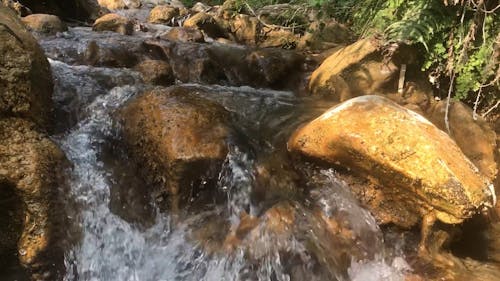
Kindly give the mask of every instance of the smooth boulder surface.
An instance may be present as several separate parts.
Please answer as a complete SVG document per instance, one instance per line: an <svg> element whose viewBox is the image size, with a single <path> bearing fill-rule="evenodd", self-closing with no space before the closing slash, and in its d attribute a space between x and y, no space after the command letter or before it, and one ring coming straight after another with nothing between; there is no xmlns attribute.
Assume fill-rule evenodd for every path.
<svg viewBox="0 0 500 281"><path fill-rule="evenodd" d="M0 226L0 232L12 237L17 237L17 256L21 265L26 269L33 280L59 280L62 276L64 269L64 258L62 234L66 230L61 226L65 216L58 196L63 192L61 174L66 166L66 160L63 152L44 134L39 132L34 123L17 118L5 118L0 120L0 185L3 185L18 198L18 205L13 207L20 217L23 226L13 231L21 233L11 233L13 229L9 227L17 222L14 220ZM0 200L9 200L9 198L2 197L10 193L5 192L0 195Z"/></svg>
<svg viewBox="0 0 500 281"><path fill-rule="evenodd" d="M32 14L21 19L28 27L30 30L42 33L55 34L58 32L63 32L68 30L67 26L55 15L41 14Z"/></svg>
<svg viewBox="0 0 500 281"><path fill-rule="evenodd" d="M174 86L169 88L157 88L141 95L129 102L119 113L123 128L124 139L135 161L145 168L143 172L146 181L151 184L159 184L163 192L175 198L180 195L184 198L190 196L192 183L203 178L208 179L216 177L218 173L217 169L225 158L228 151L226 144L226 139L229 135L229 129L227 125L227 113L224 108L197 95L194 89Z"/></svg>
<svg viewBox="0 0 500 281"><path fill-rule="evenodd" d="M53 88L52 78L50 66L42 50L33 36L26 28L17 15L13 13L10 9L0 5L0 115L5 116L14 116L30 119L42 127L49 127L53 106L51 96Z"/></svg>
<svg viewBox="0 0 500 281"><path fill-rule="evenodd" d="M97 19L94 23L92 27L93 31L111 31L119 33L123 35L131 35L133 32L133 24L131 20L123 16L114 13L110 13L103 16Z"/></svg>
<svg viewBox="0 0 500 281"><path fill-rule="evenodd" d="M316 119L299 129L293 134L288 143L288 150L332 164L348 168L380 185L385 186L388 191L385 195L387 199L404 200L408 208L422 215L433 214L441 221L447 223L459 223L486 208L494 205L494 188L465 155L451 138L428 121L423 117L382 97L369 95L352 99L332 108Z"/></svg>

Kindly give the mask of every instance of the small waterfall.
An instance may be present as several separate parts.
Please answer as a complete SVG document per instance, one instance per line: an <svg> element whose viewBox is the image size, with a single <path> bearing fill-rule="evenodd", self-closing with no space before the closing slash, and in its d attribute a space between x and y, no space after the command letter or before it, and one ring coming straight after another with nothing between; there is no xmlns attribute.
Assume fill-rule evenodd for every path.
<svg viewBox="0 0 500 281"><path fill-rule="evenodd" d="M73 167L69 176L71 190L67 206L77 214L72 220L77 233L73 247L66 252L66 281L101 281L244 280L281 281L306 280L403 280L403 273L409 269L403 259L394 254L384 242L372 216L358 205L343 183L337 180L332 170L314 171L308 183L313 190L306 202L286 198L274 205L257 206L251 196L258 181L258 158L273 157L276 144L282 142L287 130L301 120L296 118L301 112L301 100L289 92L264 90L245 87L205 86L190 84L184 86L202 89L199 94L223 105L242 126L239 130L246 142L242 143L237 137L229 141L229 153L222 166L216 187L227 196L226 203L210 206L194 214L187 214L179 220L172 219L167 212L154 211L152 225L140 227L129 222L113 211L110 207L113 195L111 189L115 179L114 172L102 158L110 140L120 141L119 131L113 119L114 111L145 89L137 73L126 69L69 65L61 61L50 60L56 81L55 98L60 116L66 116L60 125L59 134L54 137L66 154ZM296 216L290 231L277 233L269 230L266 212L281 204ZM345 223L357 240L351 246L324 233L325 223L318 215L322 211L325 216ZM225 248L225 238L240 222L242 212L256 218L256 225L231 252ZM128 165L117 160L113 165ZM360 258L354 252L364 253ZM278 177L275 181L287 181ZM347 256L338 254L347 251Z"/></svg>

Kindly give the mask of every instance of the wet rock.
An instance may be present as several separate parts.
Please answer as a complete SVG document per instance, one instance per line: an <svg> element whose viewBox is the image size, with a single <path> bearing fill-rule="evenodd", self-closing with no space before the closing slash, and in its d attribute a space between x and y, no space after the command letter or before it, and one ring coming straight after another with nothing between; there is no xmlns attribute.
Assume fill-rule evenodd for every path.
<svg viewBox="0 0 500 281"><path fill-rule="evenodd" d="M212 179L217 176L220 165L225 158L227 153L226 139L229 134L229 129L226 124L227 114L224 108L214 103L199 97L192 89L183 87L172 87L164 89L159 88L143 94L130 102L120 111L119 115L123 125L124 139L135 160L144 168L143 175L148 183L159 184L163 192L170 196L171 208L175 210L179 203L184 203L196 193L196 182Z"/></svg>
<svg viewBox="0 0 500 281"><path fill-rule="evenodd" d="M148 83L155 85L160 85L167 86L173 84L174 78L171 66L167 62L159 60L147 60L142 62L135 66L135 70L141 73L142 80Z"/></svg>
<svg viewBox="0 0 500 281"><path fill-rule="evenodd" d="M191 11L198 13L201 12L205 12L209 11L212 7L201 2L197 2L191 7Z"/></svg>
<svg viewBox="0 0 500 281"><path fill-rule="evenodd" d="M32 14L21 19L28 27L30 30L42 33L55 34L58 32L63 32L68 30L67 26L56 16L52 15L42 14Z"/></svg>
<svg viewBox="0 0 500 281"><path fill-rule="evenodd" d="M94 32L89 28L72 28L64 36L54 37L40 38L40 42L45 52L49 58L70 64L112 67L122 67L131 68L144 59L149 55L143 45L143 38L136 36L126 36L112 32Z"/></svg>
<svg viewBox="0 0 500 281"><path fill-rule="evenodd" d="M92 29L95 31L111 31L119 33L123 35L131 35L133 32L133 22L127 18L116 14L111 13L103 16L97 19L94 23Z"/></svg>
<svg viewBox="0 0 500 281"><path fill-rule="evenodd" d="M302 70L303 57L295 52L275 49L262 49L254 50L223 44L186 44L178 42L172 42L157 40L148 40L144 44L161 58L169 61L177 79L184 82L199 82L213 84L246 85L260 87L283 88L289 86L289 81L298 81L291 78L299 74Z"/></svg>
<svg viewBox="0 0 500 281"><path fill-rule="evenodd" d="M192 16L185 21L183 25L185 27L192 28L196 28L200 30L210 37L215 39L218 38L227 38L227 33L218 23L212 16L204 12L200 12Z"/></svg>
<svg viewBox="0 0 500 281"><path fill-rule="evenodd" d="M127 7L124 1L122 0L97 0L100 6L110 10L115 10L124 9Z"/></svg>
<svg viewBox="0 0 500 281"><path fill-rule="evenodd" d="M104 13L96 0L69 0L65 1L53 0L42 1L34 0L20 0L19 2L23 5L27 7L34 13L47 14L51 14L56 15L64 20L69 19L74 19L82 21L90 21L94 20Z"/></svg>
<svg viewBox="0 0 500 281"><path fill-rule="evenodd" d="M261 25L257 18L242 14L237 14L229 21L230 25L230 29L231 33L236 37L237 42L249 45L256 45L259 40L261 28Z"/></svg>
<svg viewBox="0 0 500 281"><path fill-rule="evenodd" d="M365 59L376 52L378 48L377 43L370 39L364 39L353 44L339 49L325 60L312 74L309 84L309 89L312 95L319 95L330 96L339 101L344 101L350 98L357 96L376 92L397 73L397 67L393 64L385 64L379 61L370 61L369 64L363 64Z"/></svg>
<svg viewBox="0 0 500 281"><path fill-rule="evenodd" d="M177 27L172 27L170 30L160 36L161 39L173 41L186 42L192 42L203 43L204 41L204 37L202 33L197 29L193 28Z"/></svg>
<svg viewBox="0 0 500 281"><path fill-rule="evenodd" d="M2 2L1 2L4 6L8 7L18 14L18 15L22 17L32 14L31 10L15 0L2 0Z"/></svg>
<svg viewBox="0 0 500 281"><path fill-rule="evenodd" d="M179 16L179 8L170 6L168 5L160 5L152 9L150 13L148 18L148 22L156 24L172 24L172 22L175 18L175 17Z"/></svg>
<svg viewBox="0 0 500 281"><path fill-rule="evenodd" d="M267 5L257 10L256 14L261 20L267 24L272 25L282 26L289 25L304 25L309 21L306 17L307 13L307 8L303 6L299 5L295 5L287 3L283 3L281 4Z"/></svg>
<svg viewBox="0 0 500 281"><path fill-rule="evenodd" d="M58 198L61 192L61 183L60 172L64 170L66 164L64 154L46 135L39 133L34 124L25 120L14 118L5 118L0 120L0 183L10 190L17 199L19 205L15 206L16 213L13 215L22 217L22 229L18 226L14 234L17 238L17 257L21 265L26 268L32 280L61 280L64 269L64 257L62 237L63 228L61 224L65 217ZM2 193L0 200L10 200L2 196L10 193Z"/></svg>
<svg viewBox="0 0 500 281"><path fill-rule="evenodd" d="M34 38L28 31L19 18L9 9L0 5L0 54L0 64L2 71L0 71L0 115L7 116L17 116L30 119L39 125L45 127L49 127L53 106L51 98L53 87L50 66L42 50Z"/></svg>
<svg viewBox="0 0 500 281"><path fill-rule="evenodd" d="M300 42L298 47L301 49L318 50L324 50L335 47L339 46L340 44L344 44L352 42L353 35L344 25L340 24L333 20L328 21L316 21L310 24L308 28L306 33L301 37Z"/></svg>
<svg viewBox="0 0 500 281"><path fill-rule="evenodd" d="M283 29L275 28L264 28L262 37L258 45L262 48L274 47L286 49L293 49L298 45L299 39L292 31Z"/></svg>
<svg viewBox="0 0 500 281"><path fill-rule="evenodd" d="M492 181L497 177L497 164L495 160L495 152L497 148L496 139L496 134L491 128L488 123L479 116L474 120L472 110L462 103L457 101L452 101L449 108L448 117L449 122L450 136L457 144L465 155L472 161L482 174ZM428 112L429 120L439 128L445 132L447 132L445 121L446 101L440 101L433 106Z"/></svg>
<svg viewBox="0 0 500 281"><path fill-rule="evenodd" d="M336 165L343 166L376 183L386 187L385 200L399 200L407 204L407 209L419 214L433 216L445 223L459 223L485 208L494 205L493 185L479 173L477 169L448 136L424 118L384 98L376 96L365 96L350 100L332 108L316 119L295 132L288 142L289 150Z"/></svg>

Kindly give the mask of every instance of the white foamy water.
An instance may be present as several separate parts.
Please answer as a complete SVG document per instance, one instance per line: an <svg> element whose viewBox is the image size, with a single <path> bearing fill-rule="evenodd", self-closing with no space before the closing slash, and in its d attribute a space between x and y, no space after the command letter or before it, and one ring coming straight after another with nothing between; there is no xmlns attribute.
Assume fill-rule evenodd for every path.
<svg viewBox="0 0 500 281"><path fill-rule="evenodd" d="M180 222L173 223L168 213L157 213L152 226L145 228L136 227L110 210L111 192L113 173L106 167L101 158L102 149L110 139L119 139L113 119L113 112L133 96L142 91L142 86L137 84L133 73L117 69L97 69L100 79L120 75L125 78L108 87L102 87L93 96L90 89L96 86L93 79L75 79L75 74L95 73L96 69L89 67L72 67L56 61L51 61L56 77L56 95L73 101L83 91L86 97L73 104L83 113L78 115L79 120L65 133L56 138L73 166L70 176L70 198L77 203L67 205L78 213L72 220L79 234L71 238L77 242L67 251L65 259L67 271L64 281L135 281L264 280L288 281L299 280L403 280L403 272L409 270L400 259L389 257L380 232L371 215L360 207L343 189L343 184L335 180L335 175L330 171L323 171L315 184L322 191L313 196L312 201L329 216L347 218L349 226L360 240L348 247L359 252L367 252L366 258L361 259L352 257L352 262L346 266L342 264L344 256L335 256L336 251L345 251L345 245L323 236L311 211L297 202L292 202L295 211L300 215L293 230L285 235L275 235L264 231L257 237L243 242L241 247L230 253L222 251L210 253L204 249L203 241L191 238L193 230L209 223L214 216L233 224L238 221L237 215L243 211L254 214L252 203L249 198L254 184L254 162L248 147L234 143L219 175L218 187L227 193L227 202L210 210L190 215ZM286 92L271 92L263 97L257 96L264 91L245 88L239 97L237 88L214 87L215 90L228 92L218 97L225 106L237 112L236 104L246 104L239 101L232 103L229 99L240 99L248 104L256 100L262 101L258 107L270 106L267 110L246 107L241 117L267 120L263 115L279 112L280 104L288 108L293 107L294 103ZM273 97L285 96L286 102L273 103ZM254 252L254 257L248 257L247 252L248 247ZM258 226L265 226L265 221Z"/></svg>

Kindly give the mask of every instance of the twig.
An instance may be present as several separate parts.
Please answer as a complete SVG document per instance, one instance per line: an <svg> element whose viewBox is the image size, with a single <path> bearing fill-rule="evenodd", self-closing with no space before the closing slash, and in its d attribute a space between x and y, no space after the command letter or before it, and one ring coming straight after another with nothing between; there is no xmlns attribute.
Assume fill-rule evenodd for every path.
<svg viewBox="0 0 500 281"><path fill-rule="evenodd" d="M496 104L489 109L484 113L482 115L483 119L484 118L495 109L500 105L500 100L497 100Z"/></svg>
<svg viewBox="0 0 500 281"><path fill-rule="evenodd" d="M473 114L473 119L476 120L477 120L477 110L480 99L480 98L482 91L483 88L481 86L477 94L476 99L474 103Z"/></svg>
<svg viewBox="0 0 500 281"><path fill-rule="evenodd" d="M405 79L406 68L406 64L402 64L401 67L399 78L398 87L398 93L401 94L403 93L403 91Z"/></svg>
<svg viewBox="0 0 500 281"><path fill-rule="evenodd" d="M449 123L449 110L451 95L455 78L455 73L453 70L451 79L450 84L448 91L446 106L445 113L445 123L448 134L450 134L451 133Z"/></svg>

